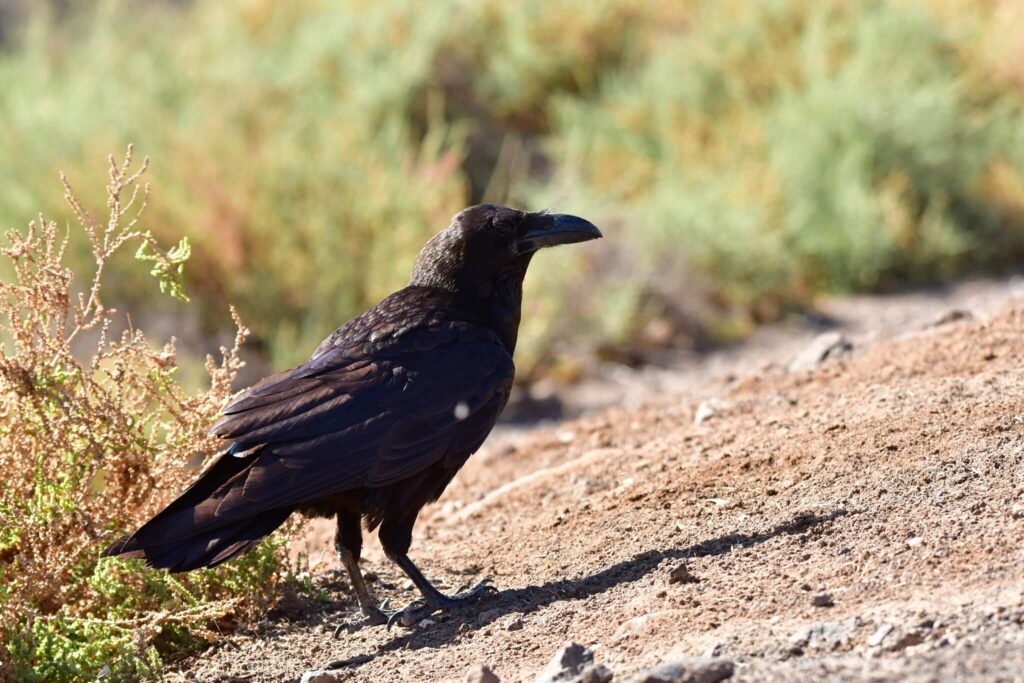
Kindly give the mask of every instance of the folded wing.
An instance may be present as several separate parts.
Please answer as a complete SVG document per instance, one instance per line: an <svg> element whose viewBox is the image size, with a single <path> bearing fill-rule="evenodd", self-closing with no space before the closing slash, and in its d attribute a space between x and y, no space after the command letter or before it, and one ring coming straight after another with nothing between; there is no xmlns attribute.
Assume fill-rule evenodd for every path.
<svg viewBox="0 0 1024 683"><path fill-rule="evenodd" d="M372 358L353 348L330 348L303 366L268 378L227 406L211 432L234 443L182 496L133 535L117 540L105 553L143 555L154 564L182 570L204 565L212 558L223 561L245 550L280 524L297 505L356 487L380 487L405 479L440 463L456 470L483 442L506 402L515 370L511 358L494 333L469 324L452 322L407 331L385 343L374 344ZM202 538L201 546L175 550L184 540ZM159 552L170 558L160 561Z"/></svg>

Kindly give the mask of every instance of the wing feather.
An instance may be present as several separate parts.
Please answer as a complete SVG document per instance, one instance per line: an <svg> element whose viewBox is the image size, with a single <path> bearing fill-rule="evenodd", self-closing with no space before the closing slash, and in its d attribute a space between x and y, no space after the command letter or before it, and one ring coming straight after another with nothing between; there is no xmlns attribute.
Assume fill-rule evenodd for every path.
<svg viewBox="0 0 1024 683"><path fill-rule="evenodd" d="M348 349L328 349L307 365L265 380L230 405L211 431L247 449L260 445L249 468L211 499L213 516L226 520L258 510L291 506L351 488L386 486L440 463L456 469L482 444L506 402L515 370L511 358L494 333L463 322L409 330L386 345L377 343L372 362Z"/></svg>

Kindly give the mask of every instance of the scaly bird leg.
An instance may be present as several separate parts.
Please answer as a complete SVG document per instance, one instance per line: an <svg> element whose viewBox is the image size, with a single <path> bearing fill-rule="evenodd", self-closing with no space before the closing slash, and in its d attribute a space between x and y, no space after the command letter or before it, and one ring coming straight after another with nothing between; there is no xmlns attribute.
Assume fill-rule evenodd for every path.
<svg viewBox="0 0 1024 683"><path fill-rule="evenodd" d="M369 592L355 557L348 549L339 548L338 553L340 560L347 570L361 610L371 625L379 625L388 623L390 616L396 612L387 610L387 600L379 606ZM345 625L341 624L335 629L334 636L336 639Z"/></svg>
<svg viewBox="0 0 1024 683"><path fill-rule="evenodd" d="M380 625L387 623L394 610L387 610L386 601L378 606L367 586L358 564L362 540L359 513L344 509L338 511L337 518L338 525L335 540L335 547L340 561L347 571L359 605L369 624ZM338 637L342 630L350 628L348 624L342 623L334 630L334 638Z"/></svg>
<svg viewBox="0 0 1024 683"><path fill-rule="evenodd" d="M498 592L491 584L491 579L484 579L466 590L452 596L446 596L436 589L419 570L406 554L391 556L391 559L400 566L413 582L423 596L421 600L414 601L401 610L393 613L389 616L387 623L389 630L394 623L399 623L405 626L411 626L423 619L437 612L475 603L483 597L494 595Z"/></svg>

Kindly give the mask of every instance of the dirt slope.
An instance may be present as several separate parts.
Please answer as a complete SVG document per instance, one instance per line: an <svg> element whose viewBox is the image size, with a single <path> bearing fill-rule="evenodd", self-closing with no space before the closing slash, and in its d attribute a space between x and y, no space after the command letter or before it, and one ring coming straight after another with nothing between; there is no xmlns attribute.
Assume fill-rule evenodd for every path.
<svg viewBox="0 0 1024 683"><path fill-rule="evenodd" d="M485 662L505 681L531 680L566 639L594 647L596 660L614 670L616 679L682 654L717 654L736 662L735 680L1024 680L1024 303L1018 302L983 320L963 319L915 330L799 372L779 366L734 380L701 409L700 393L660 400L632 412L615 410L488 447L473 457L439 504L423 511L412 556L449 590L490 575L502 592L469 614L410 630L367 627L333 641L329 631L353 606L342 580L333 578L337 601L290 618L268 619L254 634L234 634L172 675L173 680L296 681L305 669L332 667L341 679L357 681L460 681L468 665ZM371 540L365 569L378 573L375 590L400 605L415 595ZM694 579L670 582L670 574L684 564Z"/></svg>

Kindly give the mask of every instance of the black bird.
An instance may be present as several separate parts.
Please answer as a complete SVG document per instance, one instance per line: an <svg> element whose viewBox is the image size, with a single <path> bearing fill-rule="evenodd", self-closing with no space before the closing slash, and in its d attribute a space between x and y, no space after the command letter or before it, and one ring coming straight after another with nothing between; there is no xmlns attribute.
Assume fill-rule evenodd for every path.
<svg viewBox="0 0 1024 683"><path fill-rule="evenodd" d="M599 238L602 233L589 222L573 216L479 204L457 214L448 227L429 240L417 258L409 284L336 330L318 346L307 364L266 378L227 406L210 432L233 443L181 496L134 533L116 540L103 554L145 558L147 565L179 572L214 566L248 551L294 513L337 518L336 549L349 574L361 608L371 623L414 623L428 615L494 592L487 579L451 598L434 588L407 556L419 509L438 498L463 464L483 443L508 400L515 370L512 358L521 316L522 287L528 265L537 249ZM424 597L399 611L386 612L376 605L359 571L362 520L370 531L379 526L379 538L388 557L403 569Z"/></svg>

